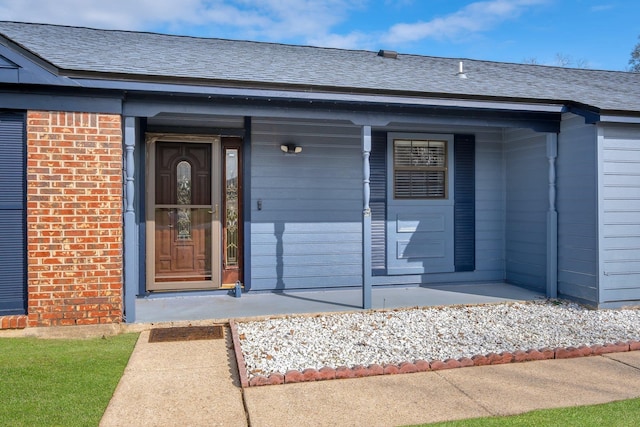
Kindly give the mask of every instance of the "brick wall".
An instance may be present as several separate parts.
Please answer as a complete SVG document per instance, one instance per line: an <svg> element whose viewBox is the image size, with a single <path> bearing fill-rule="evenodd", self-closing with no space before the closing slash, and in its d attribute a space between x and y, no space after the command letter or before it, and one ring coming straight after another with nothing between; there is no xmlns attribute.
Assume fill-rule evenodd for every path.
<svg viewBox="0 0 640 427"><path fill-rule="evenodd" d="M122 318L123 289L122 224L122 136L120 115L30 111L27 116L27 183L28 273L28 326L42 326L111 323L120 322Z"/></svg>

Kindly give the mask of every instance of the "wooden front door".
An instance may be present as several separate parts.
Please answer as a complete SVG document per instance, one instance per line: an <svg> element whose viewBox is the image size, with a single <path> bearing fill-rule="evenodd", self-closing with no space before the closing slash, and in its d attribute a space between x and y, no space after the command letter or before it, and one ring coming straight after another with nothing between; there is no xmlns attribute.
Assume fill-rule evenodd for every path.
<svg viewBox="0 0 640 427"><path fill-rule="evenodd" d="M242 281L241 260L241 211L240 140L227 138L168 135L147 135L148 180L147 251L147 290L154 291L169 290L212 289Z"/></svg>

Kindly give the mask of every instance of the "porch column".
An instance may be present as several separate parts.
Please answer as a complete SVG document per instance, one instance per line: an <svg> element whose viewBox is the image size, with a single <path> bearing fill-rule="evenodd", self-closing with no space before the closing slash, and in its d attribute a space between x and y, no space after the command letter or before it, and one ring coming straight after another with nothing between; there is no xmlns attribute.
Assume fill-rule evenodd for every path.
<svg viewBox="0 0 640 427"><path fill-rule="evenodd" d="M370 309L372 305L372 287L371 252L371 210L369 205L370 201L370 160L369 160L371 149L371 125L366 125L362 127L362 143L363 165L363 210L362 233L362 254L363 258L362 267L363 289L362 300L362 309Z"/></svg>
<svg viewBox="0 0 640 427"><path fill-rule="evenodd" d="M136 138L136 119L133 117L124 117L124 143L125 147L124 170L124 244L124 302L125 322L130 323L135 322L135 300L138 290L138 275L139 255L137 242L138 240L138 232L136 224L136 216L134 204L135 186L135 160L134 153Z"/></svg>
<svg viewBox="0 0 640 427"><path fill-rule="evenodd" d="M546 295L550 298L557 298L558 242L558 215L556 209L556 169L557 147L557 134L551 133L547 135L546 143L549 174L548 192L549 202L549 209L547 215L547 254Z"/></svg>

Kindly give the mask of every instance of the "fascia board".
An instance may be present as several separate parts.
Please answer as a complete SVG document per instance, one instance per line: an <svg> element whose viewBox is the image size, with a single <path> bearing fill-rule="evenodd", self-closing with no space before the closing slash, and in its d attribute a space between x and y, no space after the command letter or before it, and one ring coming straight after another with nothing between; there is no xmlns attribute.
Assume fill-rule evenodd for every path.
<svg viewBox="0 0 640 427"><path fill-rule="evenodd" d="M312 92L265 89L248 89L213 86L181 85L162 83L133 82L106 80L83 79L77 79L78 84L88 88L146 92L151 93L181 95L193 95L217 97L274 99L283 100L288 100L357 103L372 104L407 105L426 107L450 107L531 112L560 113L565 111L564 103L536 103L526 102L448 98L432 96L418 97L384 95L355 94L331 92Z"/></svg>

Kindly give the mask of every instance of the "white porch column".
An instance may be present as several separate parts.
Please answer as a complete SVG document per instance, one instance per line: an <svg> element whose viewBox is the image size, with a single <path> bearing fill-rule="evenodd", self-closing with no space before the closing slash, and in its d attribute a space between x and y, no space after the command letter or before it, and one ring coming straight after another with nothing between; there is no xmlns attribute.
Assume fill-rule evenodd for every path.
<svg viewBox="0 0 640 427"><path fill-rule="evenodd" d="M547 261L546 284L546 295L550 298L557 298L558 293L557 288L558 254L558 214L556 208L556 171L557 143L558 135L550 132L547 136L546 144L549 174L548 192L549 202L549 207L547 215Z"/></svg>
<svg viewBox="0 0 640 427"><path fill-rule="evenodd" d="M371 258L371 210L369 205L370 201L370 155L372 143L371 138L371 125L366 125L362 127L362 143L363 165L363 209L362 232L362 254L363 258L362 267L363 291L362 296L362 309L370 309L372 305L372 281Z"/></svg>

